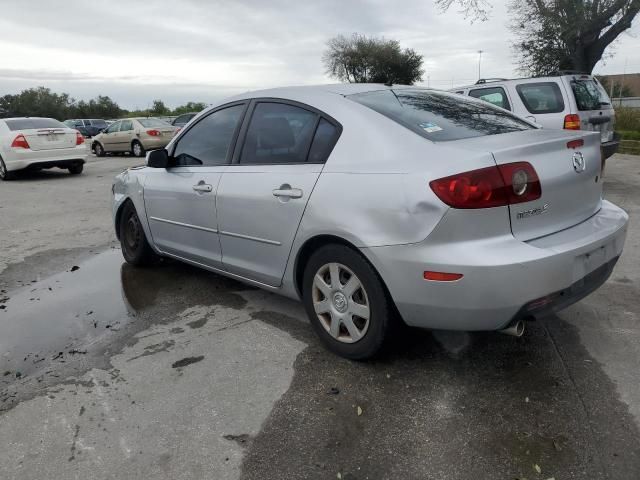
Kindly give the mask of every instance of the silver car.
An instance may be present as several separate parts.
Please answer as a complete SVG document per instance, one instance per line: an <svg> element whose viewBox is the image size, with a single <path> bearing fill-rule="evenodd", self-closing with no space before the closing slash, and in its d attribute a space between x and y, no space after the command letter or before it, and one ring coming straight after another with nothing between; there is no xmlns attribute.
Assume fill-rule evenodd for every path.
<svg viewBox="0 0 640 480"><path fill-rule="evenodd" d="M601 285L608 278L624 246L628 217L624 211L602 198L600 134L581 131L542 130L504 110L476 99L439 91L410 87L357 84L276 89L243 94L204 110L163 149L148 153L146 167L128 169L117 177L113 186L113 217L125 260L136 265L151 264L158 256L171 257L303 301L313 327L329 349L351 359L365 359L378 352L399 321L415 327L460 330L499 330L521 336L525 319L541 316L574 303Z"/></svg>

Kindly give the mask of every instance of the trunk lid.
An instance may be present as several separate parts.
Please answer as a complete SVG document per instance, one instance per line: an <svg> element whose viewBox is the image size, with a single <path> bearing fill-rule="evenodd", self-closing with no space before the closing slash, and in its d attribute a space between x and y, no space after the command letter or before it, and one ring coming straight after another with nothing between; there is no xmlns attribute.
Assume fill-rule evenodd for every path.
<svg viewBox="0 0 640 480"><path fill-rule="evenodd" d="M600 137L591 133L559 130L545 130L539 129L477 138L463 141L467 145L490 150L498 165L525 161L530 163L536 171L540 181L542 193L538 200L508 206L512 232L516 238L525 241L544 236L573 226L587 219L600 209L602 192L600 143ZM575 149L566 147L568 142L580 139L584 141L583 145Z"/></svg>
<svg viewBox="0 0 640 480"><path fill-rule="evenodd" d="M68 148L72 148L76 146L76 133L77 132L62 128L47 128L43 129L35 129L23 130L22 133L25 137L29 145L31 150L36 151L61 149Z"/></svg>

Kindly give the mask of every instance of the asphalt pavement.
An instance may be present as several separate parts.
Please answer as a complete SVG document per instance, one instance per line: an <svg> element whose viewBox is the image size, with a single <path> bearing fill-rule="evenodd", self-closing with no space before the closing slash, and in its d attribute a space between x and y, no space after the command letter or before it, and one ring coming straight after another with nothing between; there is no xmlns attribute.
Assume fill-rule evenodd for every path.
<svg viewBox="0 0 640 480"><path fill-rule="evenodd" d="M141 161L130 157L91 158L81 177L49 170L0 184L0 348L0 479L78 478L83 479L469 479L640 479L640 226L640 157L617 155L608 161L605 179L605 197L626 209L632 217L625 251L609 281L597 292L557 315L530 324L522 339L491 333L406 331L396 338L390 351L373 362L351 362L327 352L315 337L299 303L170 260L145 270L124 263L113 232L109 205L111 180L116 173Z"/></svg>

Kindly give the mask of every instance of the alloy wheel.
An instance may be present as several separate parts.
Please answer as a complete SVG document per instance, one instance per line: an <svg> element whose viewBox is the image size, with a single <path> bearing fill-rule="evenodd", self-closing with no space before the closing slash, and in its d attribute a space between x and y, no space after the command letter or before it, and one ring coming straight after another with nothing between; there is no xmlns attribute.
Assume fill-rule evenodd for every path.
<svg viewBox="0 0 640 480"><path fill-rule="evenodd" d="M133 144L133 152L136 157L138 157L142 156L142 146L138 143L137 142Z"/></svg>
<svg viewBox="0 0 640 480"><path fill-rule="evenodd" d="M371 312L367 294L362 283L352 270L339 263L329 263L322 266L313 278L312 299L315 312L325 330L335 339L344 343L354 343L362 339L368 330Z"/></svg>

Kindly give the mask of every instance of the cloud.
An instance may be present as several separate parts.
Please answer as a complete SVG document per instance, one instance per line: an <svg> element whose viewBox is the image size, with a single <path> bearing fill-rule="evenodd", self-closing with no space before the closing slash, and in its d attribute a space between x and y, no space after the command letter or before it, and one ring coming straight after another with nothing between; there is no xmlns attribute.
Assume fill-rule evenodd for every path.
<svg viewBox="0 0 640 480"><path fill-rule="evenodd" d="M407 0L396 3L379 0L317 0L310 2L294 2L287 0L182 0L148 0L141 2L114 0L107 2L66 0L63 8L59 2L31 0L26 13L24 2L7 2L2 6L0 50L0 89L11 91L37 85L55 86L74 95L109 95L127 107L150 102L154 98L172 99L176 102L201 99L191 95L202 95L204 100L244 90L282 85L327 83L321 60L326 41L332 36L356 32L398 39L403 46L413 48L424 55L426 71L424 81L435 87L446 88L476 81L477 75L478 48L483 50L483 76L514 76L514 64L511 54L506 8L496 1L489 21L471 23L454 10L441 15L430 0ZM618 43L615 58L598 70L620 72L626 56L630 64L640 64L639 54L632 37L626 36Z"/></svg>

